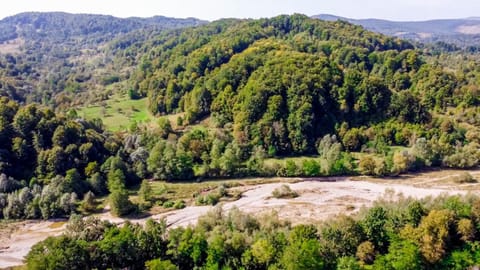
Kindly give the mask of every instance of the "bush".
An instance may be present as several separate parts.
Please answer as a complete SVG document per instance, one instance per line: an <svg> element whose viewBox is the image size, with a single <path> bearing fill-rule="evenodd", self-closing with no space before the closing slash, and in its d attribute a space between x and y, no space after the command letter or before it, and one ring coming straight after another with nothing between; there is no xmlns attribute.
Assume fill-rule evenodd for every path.
<svg viewBox="0 0 480 270"><path fill-rule="evenodd" d="M287 176L296 176L298 174L298 170L297 166L295 162L291 160L287 160L285 165L286 175Z"/></svg>
<svg viewBox="0 0 480 270"><path fill-rule="evenodd" d="M167 201L165 202L161 205L165 208L170 208L174 207L175 203L176 202L171 201Z"/></svg>
<svg viewBox="0 0 480 270"><path fill-rule="evenodd" d="M227 185L224 183L223 183L219 185L217 189L217 193L218 193L220 197L226 197L228 195L227 190Z"/></svg>
<svg viewBox="0 0 480 270"><path fill-rule="evenodd" d="M361 268L359 264L355 258L353 257L342 257L338 259L337 269L340 270L360 270Z"/></svg>
<svg viewBox="0 0 480 270"><path fill-rule="evenodd" d="M369 241L365 241L360 244L357 248L356 257L362 262L366 264L372 264L375 260L375 248L373 244Z"/></svg>
<svg viewBox="0 0 480 270"><path fill-rule="evenodd" d="M223 183L219 185L217 189L207 194L201 195L199 194L195 195L196 201L196 205L215 205L219 202L221 198L226 197L228 196L227 189L227 184Z"/></svg>
<svg viewBox="0 0 480 270"><path fill-rule="evenodd" d="M473 168L479 165L480 161L480 155L478 151L478 144L474 143L469 143L471 144L466 145L461 148L456 150L452 155L445 156L443 160L443 165L448 167L455 168Z"/></svg>
<svg viewBox="0 0 480 270"><path fill-rule="evenodd" d="M185 201L181 200L179 200L175 202L173 206L173 208L178 209L182 209L186 207Z"/></svg>
<svg viewBox="0 0 480 270"><path fill-rule="evenodd" d="M219 201L221 197L219 193L209 193L209 194L197 196L196 199L196 205L216 205Z"/></svg>
<svg viewBox="0 0 480 270"><path fill-rule="evenodd" d="M452 181L459 184L470 183L475 183L479 182L470 174L471 173L465 172L459 175L455 176L452 177Z"/></svg>
<svg viewBox="0 0 480 270"><path fill-rule="evenodd" d="M147 261L145 265L147 270L155 270L159 269L164 270L174 270L178 269L170 260L166 260L154 259L156 260Z"/></svg>
<svg viewBox="0 0 480 270"><path fill-rule="evenodd" d="M365 156L361 158L359 162L359 170L361 174L368 175L373 175L375 174L376 164L375 159L370 156Z"/></svg>
<svg viewBox="0 0 480 270"><path fill-rule="evenodd" d="M128 97L132 100L136 100L141 98L141 96L138 92L133 89L129 89L128 92Z"/></svg>
<svg viewBox="0 0 480 270"><path fill-rule="evenodd" d="M165 139L167 138L169 134L173 132L173 130L170 121L167 117L160 117L157 122L159 131L159 136Z"/></svg>
<svg viewBox="0 0 480 270"><path fill-rule="evenodd" d="M272 192L272 196L275 198L279 199L284 198L293 198L298 197L298 195L295 191L291 190L290 186L286 185L283 185L278 188L277 188Z"/></svg>
<svg viewBox="0 0 480 270"><path fill-rule="evenodd" d="M308 160L303 161L302 166L304 175L307 176L316 176L320 175L320 169L321 171L320 165L318 162L312 159L308 159Z"/></svg>
<svg viewBox="0 0 480 270"><path fill-rule="evenodd" d="M148 180L143 180L140 187L138 194L140 201L144 203L151 203L153 200L153 194L152 188Z"/></svg>

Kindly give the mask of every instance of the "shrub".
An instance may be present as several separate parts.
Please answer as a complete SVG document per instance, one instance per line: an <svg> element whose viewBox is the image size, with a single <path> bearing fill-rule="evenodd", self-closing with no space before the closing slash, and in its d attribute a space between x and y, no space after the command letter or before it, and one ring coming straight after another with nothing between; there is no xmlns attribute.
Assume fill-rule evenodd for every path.
<svg viewBox="0 0 480 270"><path fill-rule="evenodd" d="M202 195L198 194L195 196L196 200L196 205L215 205L219 202L221 198L229 196L228 195L227 190L227 186L225 183L221 183L216 190L212 191L207 194Z"/></svg>
<svg viewBox="0 0 480 270"><path fill-rule="evenodd" d="M375 248L373 244L369 241L365 241L360 244L357 248L356 257L362 262L366 264L371 264L374 262L375 258Z"/></svg>
<svg viewBox="0 0 480 270"><path fill-rule="evenodd" d="M196 205L216 205L219 201L221 197L219 193L209 193L209 194L197 196L196 199Z"/></svg>
<svg viewBox="0 0 480 270"><path fill-rule="evenodd" d="M185 201L181 200L179 200L175 202L173 206L173 208L178 209L182 209L186 207Z"/></svg>
<svg viewBox="0 0 480 270"><path fill-rule="evenodd" d="M174 207L175 203L176 202L171 201L167 201L165 202L161 205L165 208L170 208Z"/></svg>
<svg viewBox="0 0 480 270"><path fill-rule="evenodd" d="M156 260L147 261L145 265L147 270L154 270L158 269L167 270L174 270L178 269L170 260L166 260L154 259Z"/></svg>
<svg viewBox="0 0 480 270"><path fill-rule="evenodd" d="M283 185L278 188L277 188L272 192L272 196L275 198L279 199L284 198L293 198L298 197L298 194L290 188L291 187L287 185Z"/></svg>
<svg viewBox="0 0 480 270"><path fill-rule="evenodd" d="M454 176L452 177L452 181L459 184L468 183L475 183L479 182L470 174L471 173L465 172L460 174L456 176Z"/></svg>
<svg viewBox="0 0 480 270"><path fill-rule="evenodd" d="M133 89L129 89L128 92L128 97L132 100L136 100L141 98L141 96L138 92Z"/></svg>
<svg viewBox="0 0 480 270"><path fill-rule="evenodd" d="M342 257L338 259L337 269L340 270L360 270L361 268L359 264L355 258L353 257Z"/></svg>
<svg viewBox="0 0 480 270"><path fill-rule="evenodd" d="M358 169L360 173L364 175L379 176L384 176L388 174L391 170L385 160L381 158L377 159L371 156L364 156L360 158L358 165Z"/></svg>
<svg viewBox="0 0 480 270"><path fill-rule="evenodd" d="M101 81L102 85L106 86L114 83L119 82L120 78L119 76L115 75L109 75L111 76L107 76L101 79L103 80Z"/></svg>
<svg viewBox="0 0 480 270"><path fill-rule="evenodd" d="M312 159L307 159L309 160L305 160L302 164L303 170L303 174L304 172L305 176L316 176L320 175L320 169L321 171L320 165L318 162Z"/></svg>
<svg viewBox="0 0 480 270"><path fill-rule="evenodd" d="M286 176L290 177L292 176L296 176L298 174L298 170L297 166L295 162L291 160L287 160L285 166Z"/></svg>

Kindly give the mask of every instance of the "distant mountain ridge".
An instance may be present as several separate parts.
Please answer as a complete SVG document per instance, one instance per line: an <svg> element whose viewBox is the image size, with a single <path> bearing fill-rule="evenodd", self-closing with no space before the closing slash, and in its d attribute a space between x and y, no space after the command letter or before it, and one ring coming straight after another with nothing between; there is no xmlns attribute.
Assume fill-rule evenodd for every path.
<svg viewBox="0 0 480 270"><path fill-rule="evenodd" d="M378 19L354 19L327 14L319 14L311 17L315 18L330 21L342 20L365 27L366 29L388 35L423 42L433 42L442 41L452 43L461 46L466 46L477 45L480 38L480 17L475 17L460 19L444 19L421 21L393 21Z"/></svg>
<svg viewBox="0 0 480 270"><path fill-rule="evenodd" d="M78 14L73 14L61 12L27 12L4 18L0 22L0 43L20 37L25 38L52 38L59 39L80 36L96 36L110 37L121 33L125 33L149 27L154 27L164 29L178 28L201 25L207 22L194 18L179 19L160 16L156 16L148 18L140 18L136 17L124 18L119 18L108 15Z"/></svg>

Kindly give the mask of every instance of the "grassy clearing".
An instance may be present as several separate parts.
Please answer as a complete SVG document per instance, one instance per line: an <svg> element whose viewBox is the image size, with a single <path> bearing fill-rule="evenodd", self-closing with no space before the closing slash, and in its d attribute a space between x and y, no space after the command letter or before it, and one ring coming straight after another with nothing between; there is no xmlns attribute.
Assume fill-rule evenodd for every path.
<svg viewBox="0 0 480 270"><path fill-rule="evenodd" d="M166 200L175 200L182 199L188 201L194 200L194 194L200 194L208 192L217 188L223 184L230 188L242 186L263 184L276 182L283 181L279 178L259 178L257 179L243 179L221 180L216 180L201 182L185 182L173 183L161 181L155 181L151 182L151 186L153 191L154 196L162 197Z"/></svg>
<svg viewBox="0 0 480 270"><path fill-rule="evenodd" d="M151 208L150 213L155 214L172 210L172 208L166 209L162 205L166 202L171 202L175 203L181 201L185 202L185 206L196 205L196 199L198 196L207 195L216 191L221 186L227 187L227 196L220 198L220 201L229 201L238 199L241 195L241 191L236 189L232 191L232 188L238 187L281 182L289 183L293 183L299 180L294 178L290 179L280 178L250 178L248 179L216 180L201 182L182 182L172 183L161 181L154 181L150 183L152 188L154 200L156 201L155 206ZM132 196L130 197L133 202L137 200L136 192L131 192Z"/></svg>
<svg viewBox="0 0 480 270"><path fill-rule="evenodd" d="M146 124L154 121L155 117L147 110L147 99L145 98L136 100L132 100L125 96L114 96L101 104L97 104L78 108L77 112L79 116L89 120L96 118L102 119L103 123L108 130L115 131L119 131L127 129L133 122L142 123Z"/></svg>

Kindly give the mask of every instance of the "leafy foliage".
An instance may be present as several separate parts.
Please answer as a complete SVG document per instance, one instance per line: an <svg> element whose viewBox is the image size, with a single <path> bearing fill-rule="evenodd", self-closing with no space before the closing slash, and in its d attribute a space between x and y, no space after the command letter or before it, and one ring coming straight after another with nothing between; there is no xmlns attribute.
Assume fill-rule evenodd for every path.
<svg viewBox="0 0 480 270"><path fill-rule="evenodd" d="M471 229L478 226L478 209L468 217L463 218L462 209L451 210L448 206L449 202L456 201L468 208L478 206L480 200L477 196L428 198L421 201L400 197L400 201L378 201L373 208L364 210L355 219L351 217L339 217L319 225L291 225L278 219L278 215L272 214L256 218L235 209L225 212L220 208L216 208L199 219L197 225L166 230L166 223L149 220L145 227L128 223L118 227L92 220L74 219L67 235L48 239L35 245L27 257L27 267L56 268L67 266L71 268L120 268L141 269L145 266L149 269L242 269L433 269L465 269L479 264L479 237ZM424 209L418 224L407 219L412 205L418 205ZM88 231L78 230L80 226L88 227Z"/></svg>
<svg viewBox="0 0 480 270"><path fill-rule="evenodd" d="M138 186L142 179L175 181L254 176L305 176L310 177L345 174L392 175L431 166L474 168L480 164L479 93L477 85L480 71L476 66L474 54L460 58L453 54L434 54L426 49L416 49L411 43L371 32L343 21L331 22L319 21L299 14L256 20L225 19L194 28L167 30L155 28L157 20L121 19L79 15L75 21L65 14L34 14L6 18L4 22L27 28L21 34L39 42L26 41L22 54L0 55L0 193L0 207L4 218L45 218L67 216L77 211L79 200L85 209L92 210L90 190L96 196L109 195L111 207L118 216L137 209L129 200L129 188ZM147 99L151 117L163 115L150 125L133 124L127 132L105 133L100 119L86 121L71 105L76 101L89 103L81 93L88 90L106 91L93 97L103 100L113 94ZM53 46L52 66L41 66L42 58L38 55L50 41L59 45L76 40L74 52L87 52L89 48L106 48L106 52L92 51L93 58L104 52L105 62L74 55L94 65L87 65L80 60L71 65L54 61L72 56L68 50L62 54ZM383 227L377 224L363 224L368 232L382 238L371 241L376 250L386 251ZM139 210L149 209L151 204L147 185L142 185ZM206 194L195 199L200 204L216 204L223 194ZM418 225L421 209L413 207L411 217ZM67 23L73 29L62 34L56 26ZM11 27L2 27L6 38L14 38ZM100 78L89 73L100 68L105 69ZM114 100L99 102L97 109L109 106ZM197 21L172 21L181 27ZM18 92L20 82L31 95ZM115 39L106 46L97 46L106 42L106 37ZM84 24L101 25L97 28L85 28ZM134 30L145 24L152 26L142 30ZM344 251L336 251L338 256L348 257ZM266 250L271 243L259 242ZM179 200L174 200L179 208L185 205ZM31 101L38 101L55 109L40 105ZM52 75L45 77L44 68ZM35 29L45 31L41 36ZM262 257L264 265L270 262Z"/></svg>
<svg viewBox="0 0 480 270"><path fill-rule="evenodd" d="M0 57L0 76L2 80L1 94L16 100L30 102L34 101L54 105L68 109L71 105L89 102L105 95L104 91L106 87L125 79L129 75L119 66L132 66L133 62L116 63L115 54L129 46L133 46L166 29L172 29L199 25L205 22L195 19L177 19L159 16L148 18L118 18L110 16L83 14L72 14L57 12L28 12L5 18L0 21L0 44L5 44L13 48ZM132 49L122 59L135 57Z"/></svg>

